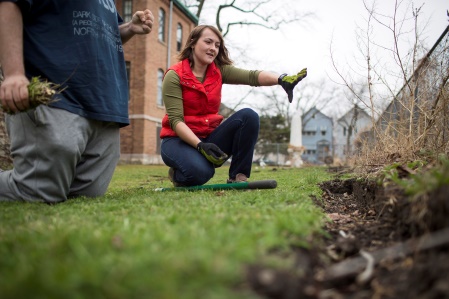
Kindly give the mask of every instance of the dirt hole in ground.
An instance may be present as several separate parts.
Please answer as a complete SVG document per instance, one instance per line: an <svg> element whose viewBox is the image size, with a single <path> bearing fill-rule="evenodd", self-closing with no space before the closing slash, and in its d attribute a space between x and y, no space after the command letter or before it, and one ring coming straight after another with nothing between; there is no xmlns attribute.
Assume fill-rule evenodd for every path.
<svg viewBox="0 0 449 299"><path fill-rule="evenodd" d="M378 185L375 181L364 179L337 179L320 184L323 193L322 198L315 198L314 202L327 214L330 221L325 224L326 236L315 236L311 241L313 245L309 248L294 248L295 262L290 269L280 271L257 265L250 265L247 270L247 279L252 289L263 298L289 299L310 298L449 298L449 186L444 186L430 193L414 198L407 196L403 190L393 184Z"/></svg>

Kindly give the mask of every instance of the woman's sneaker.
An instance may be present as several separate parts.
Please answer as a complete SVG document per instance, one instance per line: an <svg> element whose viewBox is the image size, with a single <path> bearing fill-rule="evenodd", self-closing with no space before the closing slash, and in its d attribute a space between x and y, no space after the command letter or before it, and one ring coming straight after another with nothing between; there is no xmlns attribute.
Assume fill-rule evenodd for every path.
<svg viewBox="0 0 449 299"><path fill-rule="evenodd" d="M231 179L230 177L227 181L227 183L236 183L247 182L248 179L247 176L241 173L238 173L235 178L236 179Z"/></svg>
<svg viewBox="0 0 449 299"><path fill-rule="evenodd" d="M174 187L185 187L185 186L181 184L174 181L174 168L170 167L168 172L168 176L171 182L173 183Z"/></svg>

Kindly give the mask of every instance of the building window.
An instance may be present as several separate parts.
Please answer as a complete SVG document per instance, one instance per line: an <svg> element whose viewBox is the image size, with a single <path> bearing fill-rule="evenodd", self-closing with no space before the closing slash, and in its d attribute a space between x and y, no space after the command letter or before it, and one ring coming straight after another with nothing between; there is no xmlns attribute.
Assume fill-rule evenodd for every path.
<svg viewBox="0 0 449 299"><path fill-rule="evenodd" d="M158 69L157 74L157 105L159 106L163 106L162 91L162 83L164 75L164 71L162 69Z"/></svg>
<svg viewBox="0 0 449 299"><path fill-rule="evenodd" d="M158 37L159 41L164 42L165 42L165 12L161 7L159 10L159 20Z"/></svg>
<svg viewBox="0 0 449 299"><path fill-rule="evenodd" d="M316 154L316 150L306 150L305 153L307 155L315 155Z"/></svg>
<svg viewBox="0 0 449 299"><path fill-rule="evenodd" d="M180 52L182 48L182 38L183 32L182 25L179 23L178 22L177 29L177 34L176 36L177 44L176 48L178 52Z"/></svg>
<svg viewBox="0 0 449 299"><path fill-rule="evenodd" d="M301 133L305 136L314 136L316 135L316 131L304 131Z"/></svg>
<svg viewBox="0 0 449 299"><path fill-rule="evenodd" d="M320 129L322 136L325 136L327 131L327 127L325 126L321 126Z"/></svg>
<svg viewBox="0 0 449 299"><path fill-rule="evenodd" d="M132 20L132 0L125 0L123 3L123 16L124 22L128 22Z"/></svg>

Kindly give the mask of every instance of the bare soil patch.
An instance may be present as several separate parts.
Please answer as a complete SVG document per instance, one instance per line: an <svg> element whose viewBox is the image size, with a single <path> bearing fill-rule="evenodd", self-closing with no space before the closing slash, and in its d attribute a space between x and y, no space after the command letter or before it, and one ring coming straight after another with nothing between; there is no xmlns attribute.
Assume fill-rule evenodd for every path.
<svg viewBox="0 0 449 299"><path fill-rule="evenodd" d="M289 270L280 271L255 265L248 267L247 276L250 287L264 298L283 299L300 298L449 298L449 186L444 186L428 194L415 198L406 195L402 189L393 184L378 185L375 181L351 179L346 180L337 179L320 184L324 196L313 201L321 207L331 220L324 225L328 236L315 236L310 248L294 248L296 262Z"/></svg>

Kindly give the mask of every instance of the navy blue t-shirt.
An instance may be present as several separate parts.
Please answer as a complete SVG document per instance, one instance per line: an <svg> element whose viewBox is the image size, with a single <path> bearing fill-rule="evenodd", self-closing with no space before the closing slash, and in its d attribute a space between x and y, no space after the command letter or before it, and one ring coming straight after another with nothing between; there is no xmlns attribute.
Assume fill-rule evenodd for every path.
<svg viewBox="0 0 449 299"><path fill-rule="evenodd" d="M51 106L64 109L87 118L96 120L117 122L122 126L129 124L128 111L128 100L129 96L125 62L118 26L121 19L116 10L114 0L8 0L18 4L22 9L24 28L24 57L27 77L38 76L54 83L61 84L66 89L57 97L61 100L54 102Z"/></svg>

